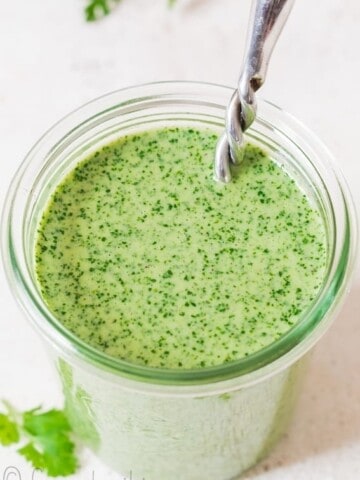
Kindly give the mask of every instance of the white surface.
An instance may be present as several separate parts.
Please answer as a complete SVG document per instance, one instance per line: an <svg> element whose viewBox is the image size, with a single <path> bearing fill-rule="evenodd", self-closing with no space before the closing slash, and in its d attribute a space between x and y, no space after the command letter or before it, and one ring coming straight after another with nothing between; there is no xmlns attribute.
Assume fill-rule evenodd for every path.
<svg viewBox="0 0 360 480"><path fill-rule="evenodd" d="M1 149L0 172L0 202L1 206L9 181L26 152L44 131L60 117L81 104L108 91L140 82L175 79L202 80L235 85L238 75L250 1L246 0L178 0L178 5L171 11L166 8L166 0L123 0L114 14L98 24L87 24L83 21L81 1L67 0L0 1L0 127ZM359 123L360 91L358 84L360 65L358 46L360 41L360 3L356 0L329 0L323 1L303 0L297 2L273 58L262 95L292 113L313 129L331 149L341 165L351 187L356 205L360 205L360 148ZM292 426L286 437L263 463L244 478L260 480L356 480L360 478L360 272L358 268L353 289L339 318L317 348ZM0 397L6 397L20 408L30 408L40 403L46 406L61 405L61 394L40 340L23 317L11 296L1 266L0 277ZM10 449L0 449L0 480L31 479L31 469ZM73 478L88 480L105 479L120 480L88 452L83 452L83 468ZM36 473L32 480L45 479L44 475ZM19 470L6 470L11 465Z"/></svg>

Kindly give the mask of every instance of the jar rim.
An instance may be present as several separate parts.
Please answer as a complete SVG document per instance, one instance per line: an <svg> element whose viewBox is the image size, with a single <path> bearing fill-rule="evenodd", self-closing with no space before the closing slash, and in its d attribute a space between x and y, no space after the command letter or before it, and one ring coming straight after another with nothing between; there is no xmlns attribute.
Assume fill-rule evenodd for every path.
<svg viewBox="0 0 360 480"><path fill-rule="evenodd" d="M230 98L233 88L205 82L175 82L156 82L127 87L94 99L67 115L46 132L27 155L15 175L9 189L5 202L2 219L3 230L2 239L2 254L6 273L13 292L17 300L38 329L61 351L78 355L89 362L118 375L142 382L180 386L199 385L227 381L235 378L243 384L256 381L283 369L305 354L327 329L334 312L339 306L354 267L357 230L354 206L347 186L338 168L334 168L334 161L332 155L310 130L293 117L272 103L259 98L259 110L263 107L276 114L279 123L311 146L332 174L339 198L342 202L343 212L335 211L334 215L343 215L344 226L340 232L335 224L337 240L332 258L332 274L311 306L302 313L294 326L277 340L258 351L246 357L216 366L186 370L161 368L139 365L107 355L83 341L63 326L50 312L40 298L35 298L28 278L19 259L21 253L15 240L12 226L14 221L14 207L24 174L38 152L40 147L44 147L57 131L73 131L65 126L69 124L80 125L82 119L105 112L120 101L124 104L131 105L131 99L140 101L144 98L156 100L160 95L167 96L188 95L189 101L202 93L204 101L208 90L221 92ZM138 95L147 92L145 98Z"/></svg>

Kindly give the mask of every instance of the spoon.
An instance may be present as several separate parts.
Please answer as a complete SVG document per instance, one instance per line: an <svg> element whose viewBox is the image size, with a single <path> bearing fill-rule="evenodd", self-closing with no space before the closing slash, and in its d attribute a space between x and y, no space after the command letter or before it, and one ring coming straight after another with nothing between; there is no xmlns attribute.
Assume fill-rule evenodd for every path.
<svg viewBox="0 0 360 480"><path fill-rule="evenodd" d="M255 120L257 107L255 93L264 83L269 61L273 50L294 3L294 0L253 0L251 15L250 19L246 51L244 58L243 65L237 88L231 98L226 111L226 126L224 134L220 137L216 149L214 167L215 179L224 183L229 183L232 179L230 165L239 165L243 159L244 147L244 137L243 133Z"/></svg>

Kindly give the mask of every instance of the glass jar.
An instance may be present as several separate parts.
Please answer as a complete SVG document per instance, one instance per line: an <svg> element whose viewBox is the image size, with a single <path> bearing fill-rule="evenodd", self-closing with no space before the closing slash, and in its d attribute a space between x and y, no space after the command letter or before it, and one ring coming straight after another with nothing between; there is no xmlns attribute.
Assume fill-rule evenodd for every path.
<svg viewBox="0 0 360 480"><path fill-rule="evenodd" d="M219 133L223 131L226 106L233 90L226 87L201 83L179 82L162 82L120 90L102 97L76 110L49 130L31 150L16 174L9 191L3 215L2 252L9 282L16 298L47 344L62 381L67 411L74 430L84 442L92 447L102 459L119 472L136 480L225 480L234 478L265 455L283 431L290 416L308 352L328 328L347 290L354 259L356 240L355 216L348 191L339 171L334 168L330 154L311 132L277 107L265 101L259 102L257 119L246 134L248 140L264 149L294 179L320 211L326 226L328 247L328 267L320 292L290 331L264 349L245 358L218 366L194 370L168 370L137 365L110 357L79 340L62 326L43 303L35 278L34 245L36 228L49 197L62 178L82 159L100 147L123 135L161 126L180 126L209 127Z"/></svg>

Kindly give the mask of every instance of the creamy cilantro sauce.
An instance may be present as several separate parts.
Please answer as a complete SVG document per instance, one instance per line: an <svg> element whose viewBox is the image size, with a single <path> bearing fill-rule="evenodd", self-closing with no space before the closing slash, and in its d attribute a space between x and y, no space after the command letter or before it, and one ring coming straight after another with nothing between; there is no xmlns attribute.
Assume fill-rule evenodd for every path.
<svg viewBox="0 0 360 480"><path fill-rule="evenodd" d="M184 369L217 365L247 356L268 345L289 330L317 293L324 277L326 258L325 229L320 215L293 180L259 148L249 145L242 165L232 182L225 186L213 181L213 159L217 136L213 131L188 128L164 128L122 138L98 151L80 163L57 187L48 204L39 225L36 246L36 265L38 282L43 297L49 308L66 327L87 343L112 356L151 366Z"/></svg>

